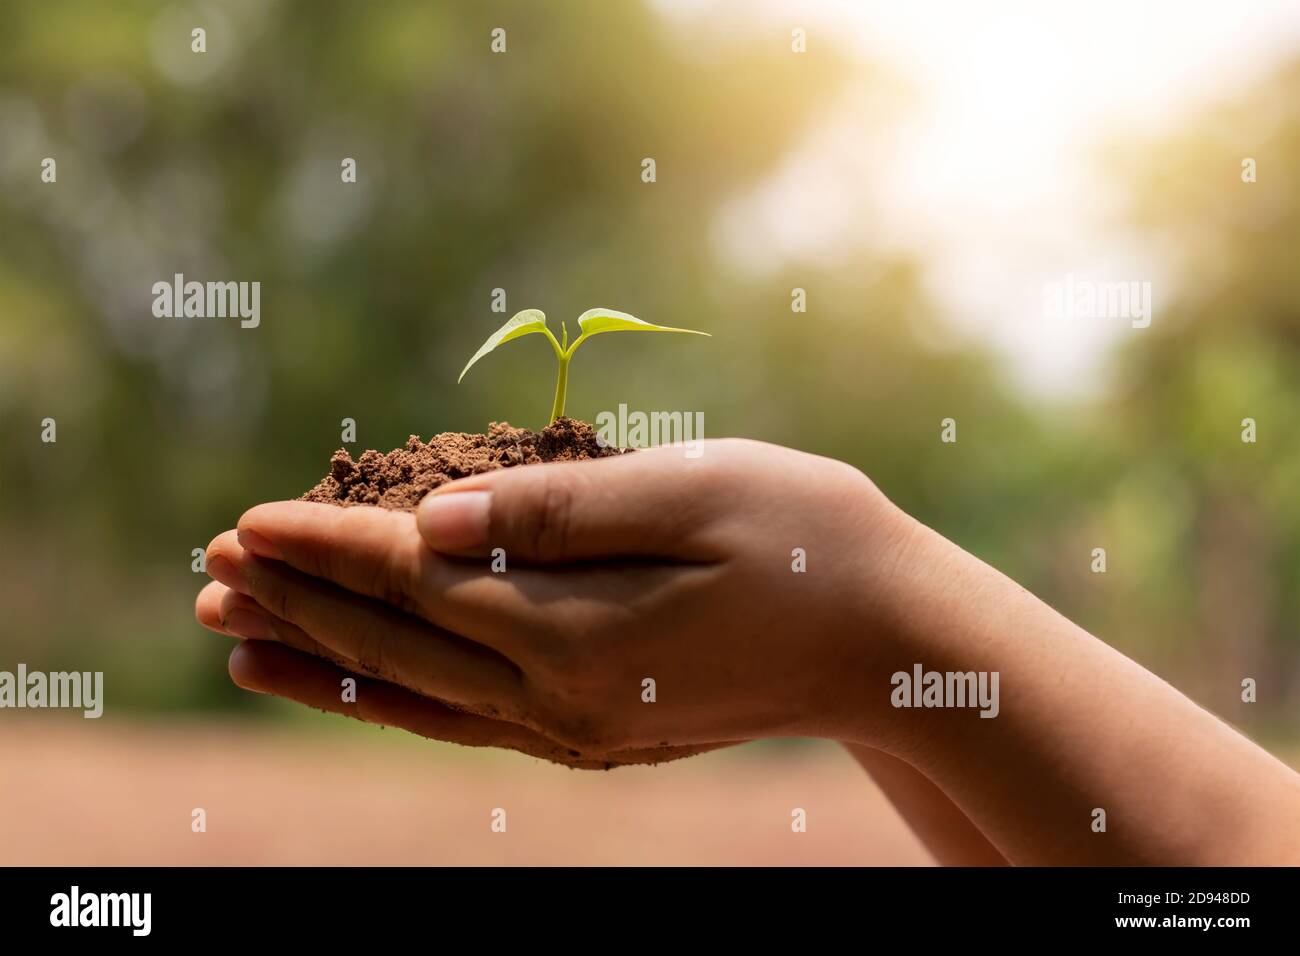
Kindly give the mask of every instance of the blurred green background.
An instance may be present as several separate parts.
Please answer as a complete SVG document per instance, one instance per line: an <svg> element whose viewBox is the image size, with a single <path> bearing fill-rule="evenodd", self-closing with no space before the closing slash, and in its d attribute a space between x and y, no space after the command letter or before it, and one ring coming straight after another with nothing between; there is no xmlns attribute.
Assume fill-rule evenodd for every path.
<svg viewBox="0 0 1300 956"><path fill-rule="evenodd" d="M1117 340L1101 389L1084 398L1046 398L1023 389L992 347L956 327L922 280L922 262L870 221L838 246L834 260L748 270L718 251L717 216L777 171L847 88L877 93L857 121L885 132L906 106L905 85L823 33L803 56L791 55L789 27L700 33L636 2L356 3L287 0L190 8L140 2L7 4L0 36L0 303L0 667L104 669L114 711L273 711L230 686L224 670L229 644L194 623L191 555L257 501L297 496L323 475L346 416L357 420L356 452L446 430L480 431L493 419L539 427L549 407L554 369L545 343L529 340L493 356L458 388L462 363L505 317L490 310L493 288L506 289L508 313L539 306L555 321L597 304L713 333L713 339L608 337L574 363L568 412L587 419L624 401L632 408L704 410L708 436L745 435L841 458L861 467L899 504L1249 732L1288 743L1300 737L1300 306L1300 67L1292 67L1167 133L1098 152L1099 174L1122 196L1119 217L1176 266L1160 285L1152 328ZM243 331L234 320L164 320L151 315L151 284L181 271L187 278L261 281L261 327ZM1237 178L1242 155L1268 156L1259 184ZM206 60L190 53L190 27L208 27ZM939 442L940 420L958 419L958 444ZM1259 703L1240 702L1240 680L1258 679ZM1240 420L1257 418L1259 443L1240 442ZM57 158L58 184L40 182L42 157ZM489 51L490 30L505 25L508 53ZM1107 548L1108 573L1090 572L1092 548ZM358 183L340 182L341 158L356 158ZM808 313L790 311L792 288L808 289ZM41 443L43 418L57 419L58 443ZM645 156L657 160L657 183L640 180Z"/></svg>

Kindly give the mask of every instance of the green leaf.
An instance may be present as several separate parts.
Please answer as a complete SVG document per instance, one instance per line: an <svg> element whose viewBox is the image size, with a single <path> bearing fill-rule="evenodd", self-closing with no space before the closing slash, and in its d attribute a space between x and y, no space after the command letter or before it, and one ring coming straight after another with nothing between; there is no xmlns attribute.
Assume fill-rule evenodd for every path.
<svg viewBox="0 0 1300 956"><path fill-rule="evenodd" d="M549 332L544 313L536 309L526 309L515 314L499 329L490 336L469 361L460 374L458 384L464 377L468 370L484 356L502 344L528 334Z"/></svg>
<svg viewBox="0 0 1300 956"><path fill-rule="evenodd" d="M647 331L689 333L708 336L708 333L687 329L655 325L625 313L608 309L592 309L583 313L578 319L584 337L604 332L615 331Z"/></svg>

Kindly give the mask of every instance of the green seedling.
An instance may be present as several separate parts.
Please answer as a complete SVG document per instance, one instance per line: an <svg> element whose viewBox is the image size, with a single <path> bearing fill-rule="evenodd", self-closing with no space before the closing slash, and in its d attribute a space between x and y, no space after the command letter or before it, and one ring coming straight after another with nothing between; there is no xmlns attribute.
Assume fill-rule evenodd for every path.
<svg viewBox="0 0 1300 956"><path fill-rule="evenodd" d="M559 362L559 369L550 423L563 416L566 397L569 362L577 348L590 337L604 332L625 331L672 332L702 335L710 334L693 330L655 325L625 313L607 309L591 309L579 316L578 322L581 332L571 345L568 344L567 328L562 320L562 340L557 340L548 327L544 313L536 309L527 309L517 313L488 338L467 364L458 378L458 385L472 366L488 353L505 343L528 334L539 333L547 337Z"/></svg>

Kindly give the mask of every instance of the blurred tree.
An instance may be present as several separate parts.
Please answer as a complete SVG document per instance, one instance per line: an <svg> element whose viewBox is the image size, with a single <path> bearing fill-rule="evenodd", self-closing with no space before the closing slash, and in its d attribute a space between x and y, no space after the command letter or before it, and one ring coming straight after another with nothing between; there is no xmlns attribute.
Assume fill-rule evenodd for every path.
<svg viewBox="0 0 1300 956"><path fill-rule="evenodd" d="M73 1L8 9L0 43L0 433L7 439L0 469L0 650L14 661L105 670L112 707L258 706L230 688L221 664L228 647L193 624L191 554L258 500L295 496L320 478L346 417L357 421L357 450L398 446L410 433L482 429L490 419L540 426L553 387L524 342L457 388L460 366L504 316L490 310L494 288L506 290L508 312L539 306L557 320L598 304L714 333L709 343L612 341L580 357L568 408L582 418L615 406L705 410L708 435L748 434L854 462L906 508L1132 654L1187 679L1233 721L1253 717L1223 691L1251 670L1261 679L1260 715L1283 715L1280 680L1295 677L1300 508L1296 501L1297 328L1295 262L1300 144L1295 71L1171 143L1147 150L1154 168L1115 172L1137 184L1139 223L1176 258L1178 295L1122 356L1115 393L1098 408L1046 408L1025 401L977 343L959 339L923 293L915 264L849 248L840 266L740 275L718 254L713 232L719 209L771 175L847 84L880 79L824 44L795 57L783 29L738 34L724 22L674 23L633 2L353 3L325 0L173 6ZM154 318L151 285L173 276L262 282L262 324ZM1237 182L1238 151L1260 157L1259 183ZM189 52L197 16L206 20L208 53ZM790 311L792 287L813 289L807 314ZM1089 572L1090 549L1108 546L1108 574ZM1260 442L1240 444L1239 420L1257 418ZM938 441L942 418L958 419L958 444ZM57 157L58 183L41 183L40 161ZM39 441L44 417L58 420L58 443ZM641 181L644 158L656 160L657 182ZM506 53L490 49L495 28L506 29ZM342 181L343 159L356 161L356 183Z"/></svg>

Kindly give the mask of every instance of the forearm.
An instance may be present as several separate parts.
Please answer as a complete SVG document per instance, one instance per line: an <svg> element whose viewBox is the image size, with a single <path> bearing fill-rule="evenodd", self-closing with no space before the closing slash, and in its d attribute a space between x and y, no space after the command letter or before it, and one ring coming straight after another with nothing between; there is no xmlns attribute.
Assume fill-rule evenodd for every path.
<svg viewBox="0 0 1300 956"><path fill-rule="evenodd" d="M985 720L974 708L890 708L885 727L864 728L864 740L877 739L940 786L1010 862L1021 864L1204 864L1295 863L1300 860L1300 776L1146 670L1083 631L1009 579L918 524L891 582L893 617L875 667L880 695L888 695L890 675L898 671L999 672L998 716ZM1105 831L1100 831L1098 810L1105 812Z"/></svg>
<svg viewBox="0 0 1300 956"><path fill-rule="evenodd" d="M1007 861L971 822L935 784L904 761L876 749L857 744L846 744L846 749L868 773L899 814L939 863L946 866L1004 866Z"/></svg>

